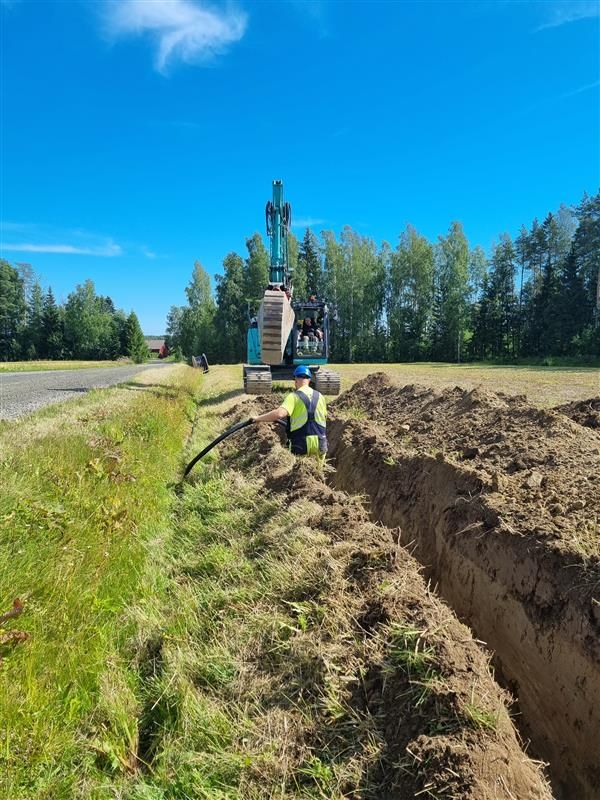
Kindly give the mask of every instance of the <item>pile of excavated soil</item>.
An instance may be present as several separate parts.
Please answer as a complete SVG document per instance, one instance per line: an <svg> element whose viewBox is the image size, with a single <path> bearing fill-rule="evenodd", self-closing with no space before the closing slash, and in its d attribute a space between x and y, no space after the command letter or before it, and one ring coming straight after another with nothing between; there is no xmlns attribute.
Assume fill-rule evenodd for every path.
<svg viewBox="0 0 600 800"><path fill-rule="evenodd" d="M468 391L460 388L435 390L416 385L393 387L386 376L379 373L361 381L335 403L335 409L344 410L358 408L365 413L365 419L385 428L383 438L407 451L436 456L466 466L481 478L483 492L499 494L502 499L498 509L504 521L573 551L578 558L588 556L594 564L599 565L600 541L598 526L600 511L600 433L584 430L556 411L540 410L529 405L523 395L513 397L478 389Z"/></svg>
<svg viewBox="0 0 600 800"><path fill-rule="evenodd" d="M573 402L561 405L555 407L554 410L562 413L566 415L582 426L600 430L600 396L586 400Z"/></svg>
<svg viewBox="0 0 600 800"><path fill-rule="evenodd" d="M361 381L334 403L334 420L330 427L332 454L336 462L335 486L366 495L372 517L391 527L400 526L402 543L409 545L452 607L495 652L500 675L517 696L525 728L540 756L548 760L559 795L571 798L597 798L600 781L597 740L600 723L600 575L600 434L573 422L562 413L532 408L524 398L461 388L434 390L416 385L393 387L385 375L375 374Z"/></svg>
<svg viewBox="0 0 600 800"><path fill-rule="evenodd" d="M281 448L276 430L263 426L245 430L222 448L221 467L240 471L246 480L260 484L266 498L276 495L291 514L300 507L303 523L280 528L270 537L261 532L260 552L272 559L273 551L294 553L304 589L281 593L282 608L301 608L305 620L292 634L281 657L274 658L273 644L246 656L254 689L262 687L273 724L281 726L281 744L290 770L304 763L323 764L339 778L334 797L361 797L367 799L434 797L461 800L540 799L552 797L538 766L524 754L507 710L508 697L490 675L487 654L447 606L431 592L416 561L398 542L399 531L374 524L358 499L329 486L311 461L293 458ZM272 398L239 404L236 415L241 419L277 403ZM261 738L263 721L256 719L250 736ZM295 730L293 715L305 722Z"/></svg>

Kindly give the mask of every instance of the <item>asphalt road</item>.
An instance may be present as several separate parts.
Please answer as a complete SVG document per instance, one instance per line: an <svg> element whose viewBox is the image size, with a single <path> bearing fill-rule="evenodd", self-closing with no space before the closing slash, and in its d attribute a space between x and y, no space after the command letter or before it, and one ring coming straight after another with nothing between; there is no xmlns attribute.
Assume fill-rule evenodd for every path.
<svg viewBox="0 0 600 800"><path fill-rule="evenodd" d="M104 368L89 368L69 370L5 373L0 372L0 419L14 419L25 415L42 407L80 396L91 389L107 387L128 381L141 372L150 369L162 368L170 365L161 363L135 366L130 365Z"/></svg>

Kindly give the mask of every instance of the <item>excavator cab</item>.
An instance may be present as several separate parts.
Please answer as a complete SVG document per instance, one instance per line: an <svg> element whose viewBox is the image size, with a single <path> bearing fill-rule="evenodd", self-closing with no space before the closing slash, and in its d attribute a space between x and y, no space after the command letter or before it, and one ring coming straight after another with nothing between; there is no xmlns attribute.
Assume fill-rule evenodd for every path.
<svg viewBox="0 0 600 800"><path fill-rule="evenodd" d="M293 303L295 315L295 327L292 333L291 351L294 365L309 363L313 365L319 363L326 363L329 353L329 318L327 305L323 302L314 301L305 303Z"/></svg>

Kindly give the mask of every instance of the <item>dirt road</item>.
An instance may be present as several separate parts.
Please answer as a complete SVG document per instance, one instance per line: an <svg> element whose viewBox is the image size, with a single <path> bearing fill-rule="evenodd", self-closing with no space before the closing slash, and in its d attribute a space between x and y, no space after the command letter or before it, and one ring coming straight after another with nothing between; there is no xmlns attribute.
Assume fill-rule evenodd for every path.
<svg viewBox="0 0 600 800"><path fill-rule="evenodd" d="M96 369L92 368L78 370L22 372L18 373L0 374L0 419L13 419L23 416L47 405L63 402L95 388L103 388L128 381L141 372L171 365L158 363L136 366L130 365Z"/></svg>

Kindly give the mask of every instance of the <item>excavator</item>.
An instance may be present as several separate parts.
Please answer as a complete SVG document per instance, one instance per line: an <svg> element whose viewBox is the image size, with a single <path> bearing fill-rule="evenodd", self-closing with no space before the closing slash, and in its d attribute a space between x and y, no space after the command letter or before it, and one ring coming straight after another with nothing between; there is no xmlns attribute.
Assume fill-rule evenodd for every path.
<svg viewBox="0 0 600 800"><path fill-rule="evenodd" d="M272 200L266 203L266 233L270 240L270 258L269 281L257 314L251 321L247 334L247 363L243 367L244 392L254 395L271 393L273 381L292 380L294 369L299 365L308 365L313 375L312 386L323 395L338 395L340 390L340 375L327 368L330 350L330 310L326 302L313 296L308 300L296 301L293 292L293 272L288 261L288 238L291 226L291 205L284 200L284 189L282 180L273 180Z"/></svg>

